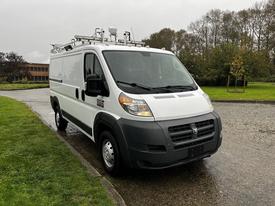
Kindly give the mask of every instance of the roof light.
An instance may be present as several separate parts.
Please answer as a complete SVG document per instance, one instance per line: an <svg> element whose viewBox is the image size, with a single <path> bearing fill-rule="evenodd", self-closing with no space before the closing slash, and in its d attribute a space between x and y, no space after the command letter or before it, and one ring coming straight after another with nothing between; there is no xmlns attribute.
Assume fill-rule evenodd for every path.
<svg viewBox="0 0 275 206"><path fill-rule="evenodd" d="M109 31L112 36L117 36L117 28L111 27L109 27Z"/></svg>
<svg viewBox="0 0 275 206"><path fill-rule="evenodd" d="M117 39L117 28L111 27L109 27L110 38L112 41L112 37L114 37L116 43Z"/></svg>

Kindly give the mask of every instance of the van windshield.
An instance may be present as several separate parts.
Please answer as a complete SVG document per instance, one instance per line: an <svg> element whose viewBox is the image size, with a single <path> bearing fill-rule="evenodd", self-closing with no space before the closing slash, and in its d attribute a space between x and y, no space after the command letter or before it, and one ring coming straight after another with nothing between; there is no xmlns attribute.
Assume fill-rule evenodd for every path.
<svg viewBox="0 0 275 206"><path fill-rule="evenodd" d="M126 92L138 94L147 93L165 93L187 91L195 90L197 89L196 85L187 70L182 64L174 55L159 53L148 52L134 51L103 51L103 54L106 61L112 74L114 79L119 87Z"/></svg>

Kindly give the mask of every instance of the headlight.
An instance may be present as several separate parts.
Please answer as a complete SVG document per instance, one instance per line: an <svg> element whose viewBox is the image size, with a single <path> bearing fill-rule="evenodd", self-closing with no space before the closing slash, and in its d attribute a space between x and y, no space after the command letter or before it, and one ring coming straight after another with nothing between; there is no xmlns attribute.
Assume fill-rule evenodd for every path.
<svg viewBox="0 0 275 206"><path fill-rule="evenodd" d="M129 97L122 93L119 96L119 102L123 108L124 110L133 115L147 117L151 117L153 116L151 111L149 107L145 101L141 99L134 99Z"/></svg>
<svg viewBox="0 0 275 206"><path fill-rule="evenodd" d="M209 97L206 93L203 93L204 98L205 98L209 105L211 110L214 110L212 103Z"/></svg>

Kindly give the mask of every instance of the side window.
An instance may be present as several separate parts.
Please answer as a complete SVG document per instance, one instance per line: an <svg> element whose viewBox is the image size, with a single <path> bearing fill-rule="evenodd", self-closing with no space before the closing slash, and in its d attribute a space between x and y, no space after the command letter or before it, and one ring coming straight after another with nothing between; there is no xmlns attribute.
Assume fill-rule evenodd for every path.
<svg viewBox="0 0 275 206"><path fill-rule="evenodd" d="M88 76L92 74L94 65L94 57L95 55L90 53L88 54L86 54L85 57L85 71L84 76L85 74L85 80L86 80Z"/></svg>
<svg viewBox="0 0 275 206"><path fill-rule="evenodd" d="M94 68L94 74L99 75L97 76L102 76L103 74L102 68L99 61L97 57L95 55Z"/></svg>
<svg viewBox="0 0 275 206"><path fill-rule="evenodd" d="M96 92L100 91L100 95L105 96L109 96L109 89L106 80L105 80L103 71L100 63L99 60L96 55L91 53L86 53L84 59L84 80L86 83L86 92ZM86 95L91 96L95 95L96 94L90 93L86 93ZM91 75L92 75L88 82L87 79L87 78ZM98 89L99 87L100 89L100 90ZM100 77L102 78L97 78Z"/></svg>
<svg viewBox="0 0 275 206"><path fill-rule="evenodd" d="M95 57L97 56L91 53L89 53L85 55L85 69L84 67L85 73L84 72L85 78L86 81L87 77L91 75L91 74L95 74L99 76L102 76L103 74L102 68L98 59L99 58Z"/></svg>

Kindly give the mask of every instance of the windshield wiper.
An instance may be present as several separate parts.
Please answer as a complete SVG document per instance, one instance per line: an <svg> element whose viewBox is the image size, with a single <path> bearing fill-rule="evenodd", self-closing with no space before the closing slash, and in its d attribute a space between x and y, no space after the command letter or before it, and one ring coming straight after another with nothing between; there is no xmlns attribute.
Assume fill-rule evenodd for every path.
<svg viewBox="0 0 275 206"><path fill-rule="evenodd" d="M116 81L116 83L122 84L129 85L133 87L137 87L145 90L151 91L153 88L143 85L135 83L126 82L122 81Z"/></svg>
<svg viewBox="0 0 275 206"><path fill-rule="evenodd" d="M162 87L157 87L153 89L180 89L190 91L196 90L197 88L197 86L187 85L169 85Z"/></svg>
<svg viewBox="0 0 275 206"><path fill-rule="evenodd" d="M128 85L132 87L137 87L146 90L150 91L155 90L160 90L171 93L172 92L176 89L177 90L192 91L197 89L198 88L194 85L195 86L189 85L186 86L182 85L169 85L162 87L151 87L136 83L133 83L121 81L116 81L116 83L121 84L123 84Z"/></svg>

